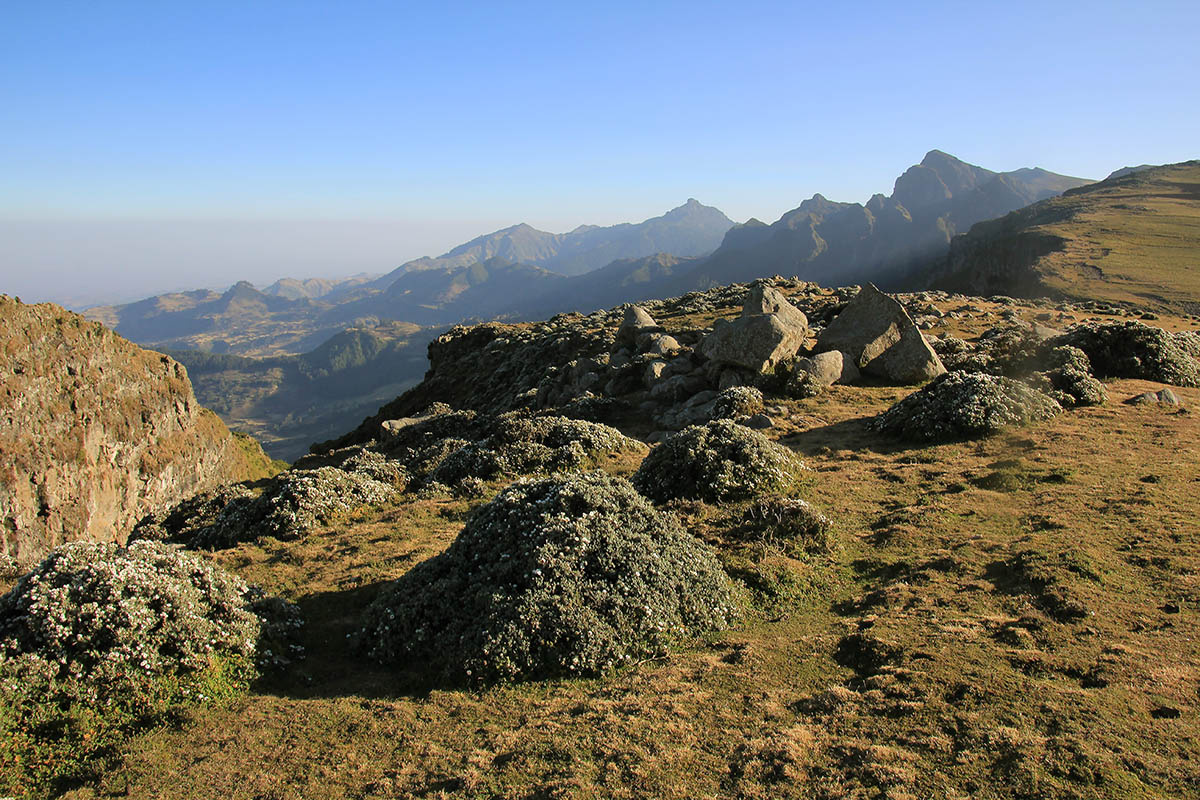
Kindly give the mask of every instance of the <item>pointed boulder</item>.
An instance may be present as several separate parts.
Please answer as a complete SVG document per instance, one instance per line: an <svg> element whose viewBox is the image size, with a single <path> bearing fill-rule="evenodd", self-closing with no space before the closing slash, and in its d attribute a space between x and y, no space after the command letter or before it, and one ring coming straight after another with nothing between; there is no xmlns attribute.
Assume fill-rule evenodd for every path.
<svg viewBox="0 0 1200 800"><path fill-rule="evenodd" d="M945 372L945 368L903 306L894 298L880 291L873 284L867 284L821 334L816 347L817 351L837 350L849 354L856 364L864 373L900 384L915 384L929 380Z"/></svg>

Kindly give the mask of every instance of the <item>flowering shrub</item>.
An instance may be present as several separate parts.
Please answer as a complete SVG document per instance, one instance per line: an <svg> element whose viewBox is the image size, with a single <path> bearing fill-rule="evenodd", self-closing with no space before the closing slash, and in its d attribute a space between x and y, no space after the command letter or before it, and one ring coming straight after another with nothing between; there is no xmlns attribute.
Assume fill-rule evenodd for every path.
<svg viewBox="0 0 1200 800"><path fill-rule="evenodd" d="M295 638L302 621L295 606L275 598L267 598L238 578L193 555L154 541L141 541L124 548L111 543L71 543L56 549L0 600L0 735L19 752L47 754L43 759L12 763L13 753L0 754L0 783L24 772L20 781L36 784L62 777L79 766L79 758L118 738L124 728L161 713L174 703L201 703L244 690L257 671L286 664L303 653Z"/></svg>
<svg viewBox="0 0 1200 800"><path fill-rule="evenodd" d="M657 502L680 498L704 500L714 502L741 499L785 488L793 481L803 465L790 450L769 440L762 434L729 421L717 420L702 426L691 426L667 438L649 453L631 480L639 492Z"/></svg>
<svg viewBox="0 0 1200 800"><path fill-rule="evenodd" d="M791 556L831 553L837 546L830 533L831 521L809 503L799 498L769 497L754 501L743 511L743 522L758 534L760 541L778 546Z"/></svg>
<svg viewBox="0 0 1200 800"><path fill-rule="evenodd" d="M32 656L53 667L55 678L77 677L86 682L91 702L148 674L183 673L200 669L216 654L253 658L262 666L285 662L294 654L286 633L299 625L292 605L268 600L237 577L196 556L156 542L141 541L124 548L112 543L71 543L55 550L0 600L0 660ZM268 654L257 650L264 631L286 649Z"/></svg>
<svg viewBox="0 0 1200 800"><path fill-rule="evenodd" d="M894 405L868 423L869 429L903 438L926 441L944 441L990 435L1006 427L1047 419L1063 410L1058 403L1041 392L1017 380L981 373L945 373Z"/></svg>
<svg viewBox="0 0 1200 800"><path fill-rule="evenodd" d="M1049 350L1041 358L1045 371L1033 373L1030 380L1031 385L1048 395L1065 408L1100 405L1107 401L1107 393L1103 384L1092 376L1090 362L1086 354L1077 348L1067 345L1062 345Z"/></svg>
<svg viewBox="0 0 1200 800"><path fill-rule="evenodd" d="M428 666L450 678L475 682L510 681L576 674L594 675L662 652L672 639L727 626L736 614L735 595L711 550L685 532L673 515L657 511L624 480L597 472L518 481L480 509L446 551L414 568L388 589L368 608L358 640L372 657L384 662Z"/></svg>
<svg viewBox="0 0 1200 800"><path fill-rule="evenodd" d="M721 391L712 402L712 408L709 419L735 419L739 417L751 416L762 412L764 408L764 400L762 391L755 387L747 386L734 386Z"/></svg>
<svg viewBox="0 0 1200 800"><path fill-rule="evenodd" d="M1056 345L1069 345L1080 349L1088 356L1097 376L1138 378L1181 386L1200 386L1200 364L1192 354L1192 345L1188 337L1175 336L1159 328L1131 320L1102 323L1086 323L1075 326L1062 336L1051 341Z"/></svg>
<svg viewBox="0 0 1200 800"><path fill-rule="evenodd" d="M643 450L645 445L606 425L558 416L527 417L516 414L506 414L497 418L491 435L479 441L466 444L447 456L431 475L433 480L453 487L468 478L490 479L502 475L518 475L545 472L580 470L594 465L598 456L610 453Z"/></svg>

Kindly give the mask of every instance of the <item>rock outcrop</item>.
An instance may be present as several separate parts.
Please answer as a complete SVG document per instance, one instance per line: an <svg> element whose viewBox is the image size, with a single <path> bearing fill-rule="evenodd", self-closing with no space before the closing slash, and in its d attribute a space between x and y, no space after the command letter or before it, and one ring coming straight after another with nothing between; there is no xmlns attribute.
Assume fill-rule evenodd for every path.
<svg viewBox="0 0 1200 800"><path fill-rule="evenodd" d="M713 362L738 367L762 374L772 372L777 365L793 357L803 345L808 333L807 317L791 304L778 290L758 282L752 288L739 317L731 321L718 320L713 330L701 343L701 353Z"/></svg>
<svg viewBox="0 0 1200 800"><path fill-rule="evenodd" d="M873 284L866 284L819 336L816 349L819 353L834 350L849 354L864 373L902 384L922 383L944 373L945 367L904 308L897 300L881 292Z"/></svg>
<svg viewBox="0 0 1200 800"><path fill-rule="evenodd" d="M248 459L218 416L198 406L184 368L169 357L140 348L99 325L51 304L29 305L0 294L0 498L0 553L27 564L61 543L78 540L122 541L137 521L150 512L223 483L250 478Z"/></svg>

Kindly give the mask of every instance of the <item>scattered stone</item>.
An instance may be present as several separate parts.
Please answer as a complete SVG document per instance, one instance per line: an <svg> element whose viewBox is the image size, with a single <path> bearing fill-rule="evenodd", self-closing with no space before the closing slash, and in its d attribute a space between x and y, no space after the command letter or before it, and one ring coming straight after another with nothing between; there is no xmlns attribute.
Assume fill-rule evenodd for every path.
<svg viewBox="0 0 1200 800"><path fill-rule="evenodd" d="M825 351L810 357L799 357L792 362L784 391L790 396L799 398L816 396L833 384L850 384L860 379L860 373L852 358L840 351Z"/></svg>
<svg viewBox="0 0 1200 800"><path fill-rule="evenodd" d="M817 351L841 351L849 355L857 367L867 374L904 384L921 383L945 372L944 366L899 301L881 292L872 284L867 284L821 334L817 343Z"/></svg>
<svg viewBox="0 0 1200 800"><path fill-rule="evenodd" d="M673 515L656 510L623 479L593 473L514 483L474 515L447 550L406 573L368 608L357 641L372 657L383 662L427 667L450 679L472 683L531 680L569 675L598 675L642 659L659 656L678 637L726 627L737 615L738 600L712 550L686 533Z"/></svg>
<svg viewBox="0 0 1200 800"><path fill-rule="evenodd" d="M624 317L616 335L616 345L634 349L637 345L638 337L643 334L661 330L655 321L645 309L637 305L631 305L626 309Z"/></svg>
<svg viewBox="0 0 1200 800"><path fill-rule="evenodd" d="M1169 388L1165 388L1157 392L1148 391L1130 398L1124 402L1131 405L1146 405L1183 406L1182 402L1176 394Z"/></svg>
<svg viewBox="0 0 1200 800"><path fill-rule="evenodd" d="M712 331L701 343L700 348L703 355L715 362L744 368L758 374L772 373L776 366L795 355L808 335L807 317L788 302L782 294L768 286L756 284L751 290L740 317L731 321L717 320Z"/></svg>
<svg viewBox="0 0 1200 800"><path fill-rule="evenodd" d="M798 309L778 290L768 285L761 283L754 283L751 288L743 307L740 317L748 317L767 314L778 316L787 325L798 328L808 328L808 320L805 314Z"/></svg>

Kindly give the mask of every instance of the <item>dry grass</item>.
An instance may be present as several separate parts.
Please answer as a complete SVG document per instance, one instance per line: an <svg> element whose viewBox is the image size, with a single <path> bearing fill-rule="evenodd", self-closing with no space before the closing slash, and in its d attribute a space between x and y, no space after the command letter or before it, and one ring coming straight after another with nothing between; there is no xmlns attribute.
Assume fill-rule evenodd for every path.
<svg viewBox="0 0 1200 800"><path fill-rule="evenodd" d="M1200 528L1200 389L1177 389L1186 410L1125 406L1120 401L1157 385L1124 379L1107 383L1111 405L1068 412L1044 423L980 441L912 448L867 433L864 421L911 390L880 386L836 387L821 397L789 402L771 434L796 451L813 470L798 493L832 518L836 549L794 559L771 543L738 535L739 506L674 503L689 529L719 548L728 569L752 588L756 608L743 625L604 680L559 680L471 691L440 687L371 663L348 650L344 639L381 585L447 546L479 499L417 498L366 512L299 541L242 545L215 557L250 580L300 603L308 617L308 661L229 707L192 712L176 726L147 734L130 743L122 764L98 786L78 789L73 797L235 798L886 797L1171 798L1200 795ZM994 322L1000 307L981 302L971 319L947 319L945 329L969 337ZM625 454L606 467L629 475L638 461Z"/></svg>

